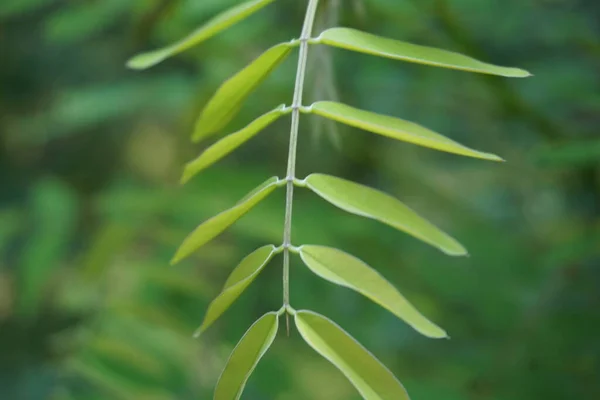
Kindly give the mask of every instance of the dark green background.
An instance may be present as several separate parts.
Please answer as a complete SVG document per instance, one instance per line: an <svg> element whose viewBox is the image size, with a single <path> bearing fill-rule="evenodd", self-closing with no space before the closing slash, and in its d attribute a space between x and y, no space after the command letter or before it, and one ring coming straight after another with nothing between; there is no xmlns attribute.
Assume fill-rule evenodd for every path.
<svg viewBox="0 0 600 400"><path fill-rule="evenodd" d="M330 99L419 122L469 146L501 155L508 162L500 164L440 153L303 116L301 123L298 176L323 171L376 187L393 194L459 239L470 250L470 258L451 258L389 227L341 212L308 192L298 191L295 201L293 244L313 243L334 246L351 252L382 272L422 311L448 331L453 339L437 341L423 338L394 317L353 292L319 281L294 258L292 269L292 306L313 309L334 319L373 352L401 379L415 400L467 400L600 399L600 2L593 0L351 0L333 1L323 0L318 30L335 23L409 41L460 51L494 63L529 69L535 78L512 80L402 63L338 50L312 49L306 100ZM284 204L283 191L275 194L185 263L171 268L167 263L180 242L201 221L231 205L270 175L285 175L289 119L282 119L235 153L181 188L177 183L183 165L203 149L188 142L196 116L219 84L271 45L298 36L306 1L281 0L202 45L143 73L125 70L124 63L131 54L172 42L238 0L0 0L0 400L208 399L231 348L257 316L281 306L281 258L276 258L253 285L202 339L190 339L210 300L218 293L229 272L244 255L264 244L281 242ZM295 330L289 340L282 332L248 384L243 399L318 400L359 399L343 376L306 346ZM236 120L222 133L231 132L280 103L290 104L296 60L292 56L251 97Z"/></svg>

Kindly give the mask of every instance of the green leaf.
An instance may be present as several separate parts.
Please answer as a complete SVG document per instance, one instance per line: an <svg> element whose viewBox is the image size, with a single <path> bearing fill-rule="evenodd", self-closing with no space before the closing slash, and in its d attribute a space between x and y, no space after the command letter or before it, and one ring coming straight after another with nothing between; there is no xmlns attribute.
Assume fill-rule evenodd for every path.
<svg viewBox="0 0 600 400"><path fill-rule="evenodd" d="M182 179L182 183L189 181L192 177L221 159L255 136L264 129L280 117L285 114L283 104L275 109L261 116L242 129L223 138L208 148L197 158L186 165Z"/></svg>
<svg viewBox="0 0 600 400"><path fill-rule="evenodd" d="M253 324L244 335L233 351L218 381L214 396L214 400L239 400L247 381L261 359L274 341L278 328L278 315L274 311L266 314Z"/></svg>
<svg viewBox="0 0 600 400"><path fill-rule="evenodd" d="M417 45L382 37L348 28L332 28L323 32L314 42L349 50L387 58L422 64L479 73L520 78L532 76L529 72L521 69L498 66L482 62L470 57L457 53L435 48Z"/></svg>
<svg viewBox="0 0 600 400"><path fill-rule="evenodd" d="M306 185L314 192L332 204L350 213L373 219L405 232L439 249L445 253L454 256L467 255L466 249L454 239L417 214L404 204L391 196L380 191L343 179L322 174L311 174L305 180Z"/></svg>
<svg viewBox="0 0 600 400"><path fill-rule="evenodd" d="M192 137L193 141L197 142L204 138L213 134L223 128L235 117L245 100L289 54L294 46L290 43L281 43L270 48L242 70L221 85L204 109L196 123L195 131Z"/></svg>
<svg viewBox="0 0 600 400"><path fill-rule="evenodd" d="M495 161L504 161L499 157L493 154L481 152L469 148L426 128L414 123L393 117L362 110L340 103L324 101L317 102L307 109L310 112L341 123L395 139L442 151L471 157Z"/></svg>
<svg viewBox="0 0 600 400"><path fill-rule="evenodd" d="M220 234L275 190L279 181L278 177L272 177L266 181L239 202L233 207L209 219L196 228L184 241L177 251L171 262L172 266L187 257L202 246Z"/></svg>
<svg viewBox="0 0 600 400"><path fill-rule="evenodd" d="M276 252L275 246L271 245L267 245L256 250L242 260L238 266L233 271L226 282L222 291L210 304L203 322L203 323L193 336L197 337L202 334L212 323L218 319L254 280L271 259Z"/></svg>
<svg viewBox="0 0 600 400"><path fill-rule="evenodd" d="M395 400L410 399L402 385L389 370L366 349L335 323L323 316L310 311L302 310L295 313L295 323L303 339L316 351L333 364L344 374L360 393L365 400Z"/></svg>
<svg viewBox="0 0 600 400"><path fill-rule="evenodd" d="M355 290L388 310L398 317L406 322L423 335L433 338L447 338L446 332L436 325L428 320L413 306L379 273L357 258L337 249L320 246L304 245L300 247L300 255L305 264L317 275L333 283Z"/></svg>
<svg viewBox="0 0 600 400"><path fill-rule="evenodd" d="M16 271L18 275L17 304L19 315L33 316L44 307L46 288L60 269L69 253L69 245L76 236L79 199L72 187L64 182L56 179L48 178L31 185L31 206L28 211L29 223L33 229L27 236L26 251L22 252L20 263ZM25 220L20 222L25 225Z"/></svg>
<svg viewBox="0 0 600 400"><path fill-rule="evenodd" d="M190 48L197 45L249 16L275 0L253 0L233 7L223 12L215 17L183 39L171 45L164 48L140 54L135 56L126 63L129 68L141 70L151 67L165 60L165 59L189 49Z"/></svg>

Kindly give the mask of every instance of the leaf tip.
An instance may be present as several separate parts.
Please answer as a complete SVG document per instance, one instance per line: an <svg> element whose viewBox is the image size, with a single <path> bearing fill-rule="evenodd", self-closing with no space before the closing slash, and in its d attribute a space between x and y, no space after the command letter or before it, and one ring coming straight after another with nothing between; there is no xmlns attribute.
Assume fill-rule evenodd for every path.
<svg viewBox="0 0 600 400"><path fill-rule="evenodd" d="M178 251L169 262L170 265L173 266L179 263L184 257L181 253L182 252Z"/></svg>
<svg viewBox="0 0 600 400"><path fill-rule="evenodd" d="M209 131L204 129L199 125L201 124L197 124L193 134L192 133L191 139L192 143L196 144L200 142L211 133L213 133Z"/></svg>
<svg viewBox="0 0 600 400"><path fill-rule="evenodd" d="M447 339L449 336L445 330L436 324L428 321L428 326L410 324L416 331L427 337L431 339Z"/></svg>
<svg viewBox="0 0 600 400"><path fill-rule="evenodd" d="M456 243L454 247L450 249L448 248L442 250L447 254L451 256L464 257L470 257L468 251L465 247L458 243Z"/></svg>
<svg viewBox="0 0 600 400"><path fill-rule="evenodd" d="M165 55L160 52L152 52L139 54L129 59L126 63L127 68L135 70L142 70L147 69L159 63L165 59Z"/></svg>
<svg viewBox="0 0 600 400"><path fill-rule="evenodd" d="M140 68L138 63L137 56L135 56L127 60L126 64L125 64L128 69L139 70L143 68Z"/></svg>
<svg viewBox="0 0 600 400"><path fill-rule="evenodd" d="M501 157L497 155L493 154L488 154L488 155L487 159L491 161L501 162L505 162L507 160L505 160Z"/></svg>
<svg viewBox="0 0 600 400"><path fill-rule="evenodd" d="M449 337L446 331L440 327L430 322L428 327L419 326L414 324L409 324L413 328L422 335L431 339L448 339Z"/></svg>
<svg viewBox="0 0 600 400"><path fill-rule="evenodd" d="M431 338L436 339L448 339L450 338L446 331L440 328L436 331L436 333L432 335L430 335Z"/></svg>
<svg viewBox="0 0 600 400"><path fill-rule="evenodd" d="M198 339L204 332L205 331L204 324L198 328L192 335L193 339Z"/></svg>
<svg viewBox="0 0 600 400"><path fill-rule="evenodd" d="M191 180L191 179L194 175L194 173L190 171L189 166L189 165L184 168L184 171L180 179L180 184L183 185L184 185Z"/></svg>
<svg viewBox="0 0 600 400"><path fill-rule="evenodd" d="M534 76L529 71L517 68L514 68L514 73L509 76L511 77L522 78L526 78Z"/></svg>

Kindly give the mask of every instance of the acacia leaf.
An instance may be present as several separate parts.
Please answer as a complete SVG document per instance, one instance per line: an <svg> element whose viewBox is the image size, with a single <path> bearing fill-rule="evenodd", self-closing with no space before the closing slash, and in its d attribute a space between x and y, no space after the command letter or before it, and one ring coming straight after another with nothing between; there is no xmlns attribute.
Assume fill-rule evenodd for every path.
<svg viewBox="0 0 600 400"><path fill-rule="evenodd" d="M279 181L278 177L271 177L234 206L209 219L196 228L193 232L188 235L177 251L171 262L172 266L187 257L202 246L220 234L275 190Z"/></svg>
<svg viewBox="0 0 600 400"><path fill-rule="evenodd" d="M237 400L240 398L247 381L261 359L274 341L278 328L278 315L274 312L269 312L263 316L252 325L244 335L233 351L220 377L215 390L214 400Z"/></svg>
<svg viewBox="0 0 600 400"><path fill-rule="evenodd" d="M220 294L211 302L201 325L194 335L196 337L202 334L215 321L220 317L254 280L271 259L276 252L275 246L271 245L267 245L256 250L244 258L232 272L226 282Z"/></svg>
<svg viewBox="0 0 600 400"><path fill-rule="evenodd" d="M379 36L349 28L332 28L323 32L315 41L326 45L382 57L427 65L492 75L523 78L531 76L530 72L517 68L503 67L485 63L465 55L441 49L413 44Z"/></svg>
<svg viewBox="0 0 600 400"><path fill-rule="evenodd" d="M166 47L137 55L132 58L127 62L127 66L132 69L140 70L149 68L161 62L170 57L197 45L249 16L275 0L252 0L230 8L219 14L197 29L186 37L175 43Z"/></svg>
<svg viewBox="0 0 600 400"><path fill-rule="evenodd" d="M437 248L449 255L455 256L466 255L467 251L460 243L420 216L407 206L395 198L378 190L336 177L322 174L311 174L305 180L306 185L314 192L324 199L336 206L350 213L376 220L405 232Z"/></svg>
<svg viewBox="0 0 600 400"><path fill-rule="evenodd" d="M181 182L185 183L200 172L226 156L252 138L284 114L284 106L282 105L275 109L257 118L244 128L221 139L203 151L201 155L188 163L185 167Z"/></svg>
<svg viewBox="0 0 600 400"><path fill-rule="evenodd" d="M366 111L336 102L323 101L314 103L309 109L313 113L323 117L390 138L450 153L494 161L503 161L503 159L493 154L481 152L462 145L448 138L415 123L389 116Z"/></svg>
<svg viewBox="0 0 600 400"><path fill-rule="evenodd" d="M269 75L289 54L294 46L290 43L281 43L270 48L242 70L221 85L201 113L197 121L192 139L195 143L217 132L224 127L235 117L244 101L258 85L264 81Z"/></svg>
<svg viewBox="0 0 600 400"><path fill-rule="evenodd" d="M356 257L337 249L322 246L304 245L300 247L300 256L309 269L319 276L333 283L355 290L391 312L399 318L406 322L423 335L433 338L447 338L446 332L423 316L414 306L407 301L397 289L375 270Z"/></svg>
<svg viewBox="0 0 600 400"><path fill-rule="evenodd" d="M339 369L359 392L365 400L409 400L409 396L403 386L389 370L373 355L339 326L325 317L311 311L302 310L295 313L295 323L303 339L316 351Z"/></svg>

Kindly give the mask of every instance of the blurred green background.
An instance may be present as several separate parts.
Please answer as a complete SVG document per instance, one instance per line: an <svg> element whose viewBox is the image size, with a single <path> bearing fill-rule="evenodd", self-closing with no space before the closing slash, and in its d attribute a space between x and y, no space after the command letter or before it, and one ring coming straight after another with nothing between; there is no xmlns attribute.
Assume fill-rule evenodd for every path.
<svg viewBox="0 0 600 400"><path fill-rule="evenodd" d="M452 259L407 236L375 222L348 215L304 191L296 193L293 244L326 244L348 250L382 272L421 310L450 333L452 340L428 340L357 294L319 280L293 258L291 295L294 308L311 308L334 319L373 352L402 380L414 400L463 400L600 399L600 2L593 0L323 0L317 30L337 23L391 37L463 52L494 63L528 69L536 76L526 80L509 80L409 64L316 47L311 51L306 100L340 99L349 104L419 122L474 148L500 154L508 163L491 163L444 154L306 117L301 122L298 176L322 171L380 188L398 197L460 240L470 250L471 258ZM167 263L180 242L198 223L231 205L270 175L284 176L290 122L285 117L242 148L183 187L177 185L182 166L204 148L188 141L196 116L219 84L271 45L298 36L306 1L281 0L208 42L143 73L123 67L129 55L174 41L237 0L0 0L0 400L209 399L221 369L237 340L257 317L281 306L281 258L276 258L255 283L200 341L190 338L208 305L240 258L265 243L281 243L285 195L279 191L185 263L171 268ZM243 399L314 400L358 399L356 392L337 370L311 351L294 330L290 339L281 333L249 382ZM290 103L296 60L291 56L252 97L226 132L231 132L280 103Z"/></svg>

